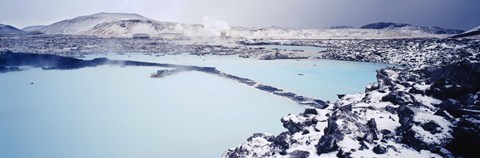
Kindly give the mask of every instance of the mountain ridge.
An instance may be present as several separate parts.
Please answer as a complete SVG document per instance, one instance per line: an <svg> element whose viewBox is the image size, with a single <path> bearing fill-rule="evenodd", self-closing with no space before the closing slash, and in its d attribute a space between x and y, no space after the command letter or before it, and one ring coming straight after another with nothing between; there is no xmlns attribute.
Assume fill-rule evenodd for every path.
<svg viewBox="0 0 480 158"><path fill-rule="evenodd" d="M211 30L217 27L205 27L205 18L203 24L188 24L173 22L163 22L147 18L141 15L133 13L111 13L101 12L96 14L86 15L64 20L51 24L37 30L47 34L62 34L85 35L103 37L132 37L132 35L138 33L147 34L151 37L163 37L164 34L181 34L190 37L210 37L221 36L221 32L225 33L224 35L236 38L267 39L379 39L402 38L444 38L463 32L462 30L447 29L431 26L427 27L401 23L381 22L368 24L358 28L347 26L336 26L320 29L294 29L275 26L273 27L254 28L242 27L227 27L231 30ZM207 26L217 23L228 24L225 22L217 19L212 21L207 22Z"/></svg>
<svg viewBox="0 0 480 158"><path fill-rule="evenodd" d="M8 25L4 24L0 24L0 34L21 34L25 33L25 32L15 27Z"/></svg>
<svg viewBox="0 0 480 158"><path fill-rule="evenodd" d="M421 30L429 33L438 34L457 34L465 32L463 30L443 28L435 26L417 26L409 24L403 23L383 22L375 22L377 23L372 23L359 27L362 29L394 29L413 30Z"/></svg>
<svg viewBox="0 0 480 158"><path fill-rule="evenodd" d="M474 28L459 34L453 36L450 38L469 38L480 39L480 26L478 26Z"/></svg>
<svg viewBox="0 0 480 158"><path fill-rule="evenodd" d="M31 25L33 26L28 26L24 28L20 29L23 31L28 32L37 31L47 26L48 25Z"/></svg>

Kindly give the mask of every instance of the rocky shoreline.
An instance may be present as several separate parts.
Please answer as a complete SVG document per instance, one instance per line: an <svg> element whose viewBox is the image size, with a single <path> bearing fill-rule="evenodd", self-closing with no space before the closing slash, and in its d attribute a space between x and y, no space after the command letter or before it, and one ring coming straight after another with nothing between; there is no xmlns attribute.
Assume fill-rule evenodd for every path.
<svg viewBox="0 0 480 158"><path fill-rule="evenodd" d="M326 109L306 109L304 113L292 114L280 119L287 131L275 136L267 133L255 133L244 144L226 151L222 157L294 157L298 158L307 157L477 157L480 153L476 148L480 145L480 87L479 41L435 40L421 44L406 40L401 40L407 45L418 45L415 49L410 50L399 45L395 48L395 41L379 40L367 40L366 44L358 46L358 50L354 51L353 43L358 43L354 41L347 41L346 47L337 50L331 49L324 55L326 59L378 62L403 65L403 67L389 67L378 71L376 83L367 85L365 92L356 94L339 95L339 100L329 104ZM458 47L440 46L437 42L457 43ZM365 49L374 49L379 47L383 49L376 49L381 53L373 53ZM311 44L320 41L300 41ZM287 41L294 44L296 41Z"/></svg>

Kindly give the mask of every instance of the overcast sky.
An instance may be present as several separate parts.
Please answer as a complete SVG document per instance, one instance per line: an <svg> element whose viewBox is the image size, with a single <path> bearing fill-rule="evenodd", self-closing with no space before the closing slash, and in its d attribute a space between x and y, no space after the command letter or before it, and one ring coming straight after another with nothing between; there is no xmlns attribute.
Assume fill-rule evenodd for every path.
<svg viewBox="0 0 480 158"><path fill-rule="evenodd" d="M467 30L480 25L480 0L0 0L0 23L12 25L19 28L31 25L44 25L79 16L93 14L99 12L113 12L136 13L160 21L177 21L191 23L201 23L204 15L206 15L227 21L231 26L253 26L257 27L276 26L295 28L318 28L343 25L354 26L358 27L369 23L382 21L407 23L425 26L437 26Z"/></svg>

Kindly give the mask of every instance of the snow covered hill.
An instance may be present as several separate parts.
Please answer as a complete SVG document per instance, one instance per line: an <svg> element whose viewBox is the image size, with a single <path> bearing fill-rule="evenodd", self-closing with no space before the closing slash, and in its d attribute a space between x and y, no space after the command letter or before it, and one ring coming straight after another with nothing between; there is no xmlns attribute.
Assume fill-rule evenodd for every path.
<svg viewBox="0 0 480 158"><path fill-rule="evenodd" d="M382 23L369 24L361 28L345 27L338 27L323 29L293 29L276 27L258 28L230 27L227 22L205 16L202 24L181 24L174 22L162 22L150 19L137 14L115 13L98 13L93 15L83 16L58 22L39 29L39 31L49 34L65 34L88 35L103 37L131 37L136 33L147 34L151 37L161 37L173 35L178 35L196 38L214 37L223 35L237 38L260 39L381 39L404 38L445 38L462 31L459 30L444 29L436 27L423 27L406 24Z"/></svg>
<svg viewBox="0 0 480 158"><path fill-rule="evenodd" d="M480 26L476 27L470 30L466 31L466 33L469 32L480 31Z"/></svg>
<svg viewBox="0 0 480 158"><path fill-rule="evenodd" d="M480 26L477 27L472 29L460 34L453 36L451 37L454 38L465 38L463 37L471 38L480 39Z"/></svg>
<svg viewBox="0 0 480 158"><path fill-rule="evenodd" d="M143 20L137 19L130 19L128 20L122 20L109 22L105 22L97 25L92 29L85 32L88 35L94 35L104 37L132 37L132 35L137 33L148 34L151 36L156 36L162 33L172 33L175 31L175 27L176 23L163 22L159 22L152 20L147 19Z"/></svg>
<svg viewBox="0 0 480 158"><path fill-rule="evenodd" d="M365 25L360 28L365 29L385 29L408 30L417 30L422 31L427 33L436 34L457 34L465 32L463 30L449 29L442 28L434 26L427 26L429 27L421 26L416 26L408 24L402 23L381 22L380 22L376 23L373 23Z"/></svg>
<svg viewBox="0 0 480 158"><path fill-rule="evenodd" d="M0 24L0 34L21 34L26 33L14 27L9 25Z"/></svg>
<svg viewBox="0 0 480 158"><path fill-rule="evenodd" d="M32 25L34 26L29 26L22 29L20 30L27 32L37 31L41 29L47 27L44 25Z"/></svg>
<svg viewBox="0 0 480 158"><path fill-rule="evenodd" d="M118 21L125 20L150 20L146 18L137 14L117 13L96 13L98 14L89 15L85 16L77 17L73 19L64 20L47 26L39 30L40 31L49 34L67 34L88 35L94 35L92 34L87 34L98 25L100 24Z"/></svg>

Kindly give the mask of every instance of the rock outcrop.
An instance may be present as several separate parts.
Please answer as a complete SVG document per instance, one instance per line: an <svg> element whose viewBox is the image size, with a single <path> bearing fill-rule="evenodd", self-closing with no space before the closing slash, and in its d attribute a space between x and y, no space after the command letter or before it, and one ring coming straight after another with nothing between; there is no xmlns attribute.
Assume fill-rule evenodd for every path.
<svg viewBox="0 0 480 158"><path fill-rule="evenodd" d="M480 109L480 88L478 84L480 63L468 61L460 61L448 65L428 66L418 69L391 67L378 71L377 83L368 85L364 93L352 94L347 94L324 109L306 109L304 113L298 114L291 114L281 119L282 124L288 131L281 134L281 143L277 143L255 144L263 147L262 152L268 157L292 157L299 155L338 157L454 157L458 156L469 157L474 157L480 154L476 147L480 146ZM234 155L240 157L258 157L253 150L243 151L245 145L261 142L246 141L247 143L227 151L222 157L230 157Z"/></svg>

